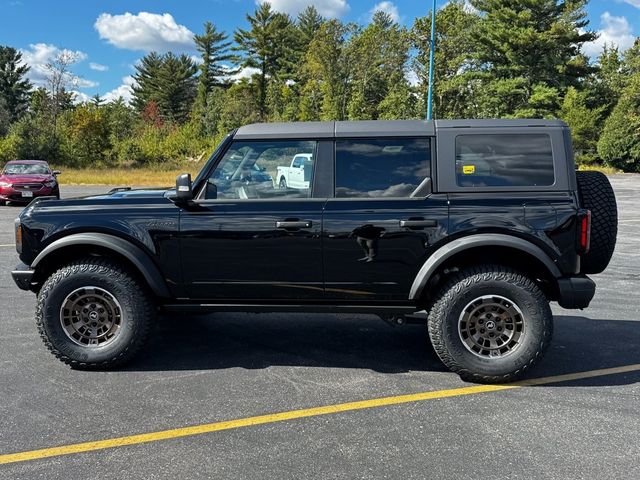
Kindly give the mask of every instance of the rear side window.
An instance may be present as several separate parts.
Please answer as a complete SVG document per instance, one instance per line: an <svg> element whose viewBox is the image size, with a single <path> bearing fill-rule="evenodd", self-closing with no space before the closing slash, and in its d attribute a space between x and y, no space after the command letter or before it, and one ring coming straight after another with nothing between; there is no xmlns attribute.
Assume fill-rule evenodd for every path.
<svg viewBox="0 0 640 480"><path fill-rule="evenodd" d="M393 197L406 198L426 195L424 187L430 176L430 166L431 156L429 138L402 138L400 139L353 139L336 141L336 189L335 193L337 198L386 198Z"/></svg>
<svg viewBox="0 0 640 480"><path fill-rule="evenodd" d="M551 140L549 136L544 134L478 134L456 136L456 171L457 185L463 187L516 187L549 186L554 185L554 172Z"/></svg>

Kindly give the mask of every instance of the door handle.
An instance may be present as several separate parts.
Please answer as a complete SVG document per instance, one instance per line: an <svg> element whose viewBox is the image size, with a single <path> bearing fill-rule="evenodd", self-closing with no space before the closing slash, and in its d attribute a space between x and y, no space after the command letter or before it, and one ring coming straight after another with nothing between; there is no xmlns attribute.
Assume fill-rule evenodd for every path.
<svg viewBox="0 0 640 480"><path fill-rule="evenodd" d="M417 229L431 227L437 227L437 220L415 219L408 219L406 220L400 220L400 227L405 228L410 228Z"/></svg>
<svg viewBox="0 0 640 480"><path fill-rule="evenodd" d="M303 221L295 220L290 221L276 221L276 228L281 229L307 229L312 227L312 221L307 220Z"/></svg>

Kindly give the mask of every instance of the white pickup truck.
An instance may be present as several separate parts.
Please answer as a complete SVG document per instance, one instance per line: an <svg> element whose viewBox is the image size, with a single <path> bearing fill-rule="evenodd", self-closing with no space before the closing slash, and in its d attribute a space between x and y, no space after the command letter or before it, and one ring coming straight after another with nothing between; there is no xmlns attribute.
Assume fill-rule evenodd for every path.
<svg viewBox="0 0 640 480"><path fill-rule="evenodd" d="M301 154L296 154L292 160L290 166L278 166L276 178L280 189L292 188L297 189L309 189L313 165L312 160L313 155L309 153L303 153Z"/></svg>

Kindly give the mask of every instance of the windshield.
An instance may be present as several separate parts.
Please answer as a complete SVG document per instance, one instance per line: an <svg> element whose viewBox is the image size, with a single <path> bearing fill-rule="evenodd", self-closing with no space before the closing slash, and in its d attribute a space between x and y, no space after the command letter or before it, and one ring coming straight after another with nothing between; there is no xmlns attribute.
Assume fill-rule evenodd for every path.
<svg viewBox="0 0 640 480"><path fill-rule="evenodd" d="M6 175L36 174L50 174L49 168L43 164L17 164L10 164L6 165L3 173Z"/></svg>

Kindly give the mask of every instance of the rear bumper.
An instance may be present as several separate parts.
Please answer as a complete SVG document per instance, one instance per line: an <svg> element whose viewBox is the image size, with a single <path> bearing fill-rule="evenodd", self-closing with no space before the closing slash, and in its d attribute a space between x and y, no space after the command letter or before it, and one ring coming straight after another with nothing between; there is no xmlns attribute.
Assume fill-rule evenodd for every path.
<svg viewBox="0 0 640 480"><path fill-rule="evenodd" d="M596 286L595 282L585 275L568 277L558 279L559 297L558 302L561 307L568 309L583 309L588 307L595 294L595 290Z"/></svg>
<svg viewBox="0 0 640 480"><path fill-rule="evenodd" d="M28 291L32 290L32 280L35 272L28 266L23 263L19 263L16 267L11 273L13 279L16 284L20 289Z"/></svg>

